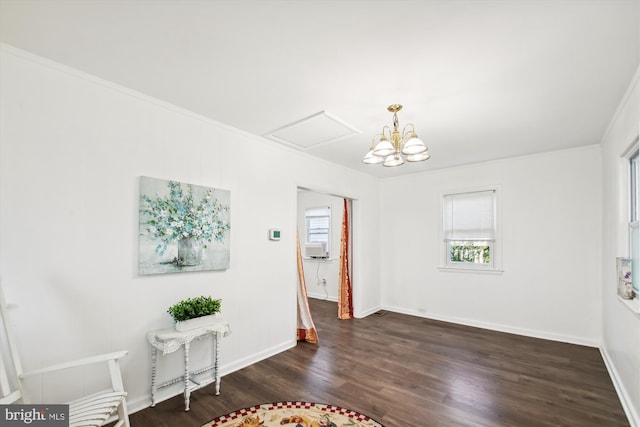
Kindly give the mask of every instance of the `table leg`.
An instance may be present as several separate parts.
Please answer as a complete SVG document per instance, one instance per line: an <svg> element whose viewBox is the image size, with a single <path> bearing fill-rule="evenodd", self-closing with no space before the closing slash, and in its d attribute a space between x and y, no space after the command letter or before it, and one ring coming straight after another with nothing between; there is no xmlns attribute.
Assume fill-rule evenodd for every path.
<svg viewBox="0 0 640 427"><path fill-rule="evenodd" d="M157 388L156 384L157 366L157 349L152 346L152 361L151 384L151 407L154 407L156 403L156 396Z"/></svg>
<svg viewBox="0 0 640 427"><path fill-rule="evenodd" d="M187 341L184 345L184 354L185 372L184 376L185 388L184 394L185 406L185 411L189 411L190 400L189 377L189 351L190 343Z"/></svg>
<svg viewBox="0 0 640 427"><path fill-rule="evenodd" d="M218 359L219 357L219 344L218 335L217 333L213 335L214 343L214 363L215 381L216 385L215 386L215 395L220 395L220 379Z"/></svg>

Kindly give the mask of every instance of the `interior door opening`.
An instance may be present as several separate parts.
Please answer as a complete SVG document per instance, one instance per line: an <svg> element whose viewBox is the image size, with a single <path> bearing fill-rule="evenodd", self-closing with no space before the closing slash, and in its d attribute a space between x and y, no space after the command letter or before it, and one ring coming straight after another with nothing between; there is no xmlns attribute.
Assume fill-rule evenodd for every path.
<svg viewBox="0 0 640 427"><path fill-rule="evenodd" d="M340 298L341 266L341 245L344 214L345 198L337 195L327 194L304 188L298 188L297 201L297 222L301 248L307 294L309 298L324 300L336 303L336 311L338 311L338 302ZM326 244L326 256L313 256L319 254L314 247L319 244ZM351 200L346 198L347 204L351 204Z"/></svg>

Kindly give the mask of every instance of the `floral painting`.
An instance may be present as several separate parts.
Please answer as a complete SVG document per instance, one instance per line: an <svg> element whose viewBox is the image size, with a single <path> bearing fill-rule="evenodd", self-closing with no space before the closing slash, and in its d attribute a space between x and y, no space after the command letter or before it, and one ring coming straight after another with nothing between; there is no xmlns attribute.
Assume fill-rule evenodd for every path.
<svg viewBox="0 0 640 427"><path fill-rule="evenodd" d="M624 299L634 299L634 292L632 286L632 272L631 259L623 258L616 258L617 268L617 273L618 279L617 292L618 296Z"/></svg>
<svg viewBox="0 0 640 427"><path fill-rule="evenodd" d="M230 191L223 190L147 177L140 177L139 227L139 274L149 274L209 270L222 270L229 268L230 208Z"/></svg>

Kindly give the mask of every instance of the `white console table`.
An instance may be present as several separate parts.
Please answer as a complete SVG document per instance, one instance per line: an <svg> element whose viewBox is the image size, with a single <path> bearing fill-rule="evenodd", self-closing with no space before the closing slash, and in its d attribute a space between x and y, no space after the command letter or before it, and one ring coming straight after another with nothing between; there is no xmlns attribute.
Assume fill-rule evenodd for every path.
<svg viewBox="0 0 640 427"><path fill-rule="evenodd" d="M215 381L215 394L218 395L220 391L220 379L218 362L219 348L219 339L231 333L229 324L223 318L217 318L212 324L183 332L179 332L172 328L151 331L146 335L151 346L152 356L151 389L152 408L156 403L156 396L158 389L184 381L184 389L185 411L189 411L190 399L191 392ZM157 375L158 349L164 355L174 352L184 345L184 374L157 385ZM189 352L191 342L195 339L200 339L211 336L213 343L213 360L211 365L195 371L189 371ZM209 371L213 371L212 375L202 380L197 376Z"/></svg>

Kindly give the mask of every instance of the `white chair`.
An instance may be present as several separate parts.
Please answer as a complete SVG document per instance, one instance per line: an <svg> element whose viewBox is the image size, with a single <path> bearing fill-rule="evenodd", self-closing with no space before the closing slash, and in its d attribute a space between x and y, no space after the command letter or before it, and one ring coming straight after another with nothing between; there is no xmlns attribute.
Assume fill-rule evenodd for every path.
<svg viewBox="0 0 640 427"><path fill-rule="evenodd" d="M127 393L124 391L119 364L119 359L126 355L128 351L121 351L82 359L28 372L23 372L17 350L15 341L10 331L7 306L1 286L0 287L0 317L9 351L4 353L0 347L0 404L27 403L22 386L22 380L27 377L98 363L108 363L112 388L69 402L69 427L78 427L103 426L113 414L117 413L117 421L114 427L130 427L126 402ZM11 360L5 363L3 356ZM8 378L16 379L12 382Z"/></svg>

